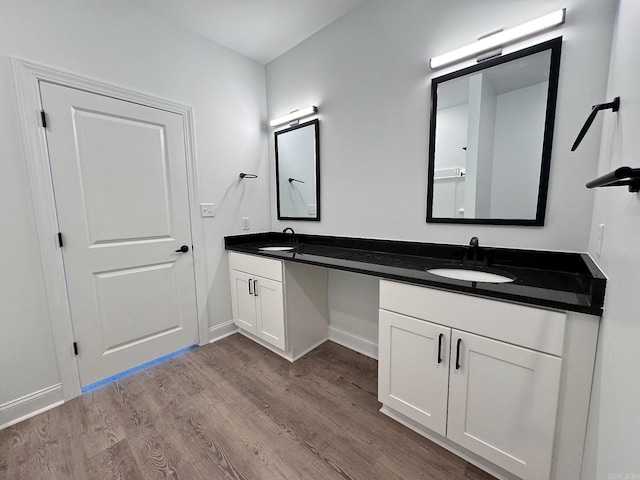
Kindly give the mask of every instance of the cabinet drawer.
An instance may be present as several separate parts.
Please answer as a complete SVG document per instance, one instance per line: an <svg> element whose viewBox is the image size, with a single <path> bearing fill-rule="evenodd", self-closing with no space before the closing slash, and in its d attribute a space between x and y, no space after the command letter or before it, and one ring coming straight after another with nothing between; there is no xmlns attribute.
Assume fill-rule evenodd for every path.
<svg viewBox="0 0 640 480"><path fill-rule="evenodd" d="M566 314L558 312L439 290L413 285L380 280L380 308L450 327L558 356L562 356Z"/></svg>
<svg viewBox="0 0 640 480"><path fill-rule="evenodd" d="M231 270L236 270L248 273L281 282L283 277L282 272L282 262L278 260L233 252L229 252L229 262Z"/></svg>

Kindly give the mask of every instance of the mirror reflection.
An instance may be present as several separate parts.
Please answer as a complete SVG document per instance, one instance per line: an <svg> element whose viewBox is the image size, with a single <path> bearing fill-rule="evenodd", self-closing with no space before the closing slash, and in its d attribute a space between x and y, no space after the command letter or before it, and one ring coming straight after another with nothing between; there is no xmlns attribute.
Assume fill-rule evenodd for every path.
<svg viewBox="0 0 640 480"><path fill-rule="evenodd" d="M547 191L560 56L561 37L549 42L434 79L432 83L432 115L431 119L427 222L543 225Z"/></svg>
<svg viewBox="0 0 640 480"><path fill-rule="evenodd" d="M319 221L320 217L319 192L319 121L316 119L275 133L275 151L278 219Z"/></svg>

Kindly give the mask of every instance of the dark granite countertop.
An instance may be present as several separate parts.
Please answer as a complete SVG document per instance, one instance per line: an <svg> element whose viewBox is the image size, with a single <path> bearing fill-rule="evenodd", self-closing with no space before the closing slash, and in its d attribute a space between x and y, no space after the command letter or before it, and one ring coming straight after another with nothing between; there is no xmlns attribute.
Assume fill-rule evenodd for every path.
<svg viewBox="0 0 640 480"><path fill-rule="evenodd" d="M263 233L231 236L225 237L225 249L234 251L364 274L452 291L551 308L601 316L603 307L606 278L587 254L515 249L480 246L476 260L471 260L471 250L468 246L342 237L269 232ZM442 267L475 269L510 276L516 280L508 283L489 283L450 279L429 273L425 270ZM295 247L293 251L261 251L260 247L290 245Z"/></svg>

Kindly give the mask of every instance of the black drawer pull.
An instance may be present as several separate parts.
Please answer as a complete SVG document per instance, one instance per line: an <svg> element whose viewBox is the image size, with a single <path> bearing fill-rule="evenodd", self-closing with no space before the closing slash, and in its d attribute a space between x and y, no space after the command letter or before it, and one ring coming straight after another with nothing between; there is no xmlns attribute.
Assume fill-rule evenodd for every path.
<svg viewBox="0 0 640 480"><path fill-rule="evenodd" d="M456 370L460 369L460 351L462 339L459 338L457 341L456 354Z"/></svg>
<svg viewBox="0 0 640 480"><path fill-rule="evenodd" d="M248 284L249 294L252 295L253 295L252 289L251 285L252 281L251 279L248 280Z"/></svg>
<svg viewBox="0 0 640 480"><path fill-rule="evenodd" d="M442 342L444 335L443 333L439 334L438 345L438 364L442 363L443 360L442 355Z"/></svg>

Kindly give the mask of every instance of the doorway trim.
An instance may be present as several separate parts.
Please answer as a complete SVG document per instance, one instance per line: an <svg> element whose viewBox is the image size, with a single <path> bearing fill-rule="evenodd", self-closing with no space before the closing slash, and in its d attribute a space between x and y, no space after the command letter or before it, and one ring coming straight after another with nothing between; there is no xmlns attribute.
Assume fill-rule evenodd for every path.
<svg viewBox="0 0 640 480"><path fill-rule="evenodd" d="M41 125L40 113L42 109L39 86L39 82L43 81L158 109L181 115L184 129L191 232L193 246L195 286L199 344L203 345L209 342L209 330L206 306L206 266L204 232L198 213L199 191L195 150L192 107L44 66L17 58L12 58L29 178L46 292L47 309L52 330L58 368L65 401L80 395L81 389L77 359L73 350L74 337L63 261L57 237L58 229L57 214L45 132Z"/></svg>

